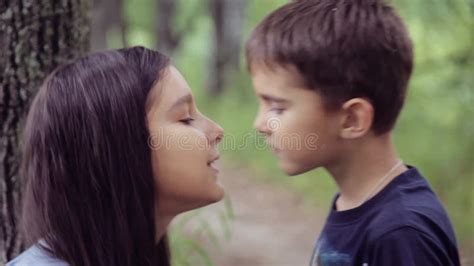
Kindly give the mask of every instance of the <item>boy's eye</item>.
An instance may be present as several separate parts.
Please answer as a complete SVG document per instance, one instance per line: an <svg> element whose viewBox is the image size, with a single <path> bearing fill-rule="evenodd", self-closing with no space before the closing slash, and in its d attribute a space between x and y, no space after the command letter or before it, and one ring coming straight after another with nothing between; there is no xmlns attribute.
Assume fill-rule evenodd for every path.
<svg viewBox="0 0 474 266"><path fill-rule="evenodd" d="M191 125L191 123L196 119L191 118L193 117L188 117L188 118L180 120L178 121L186 125Z"/></svg>
<svg viewBox="0 0 474 266"><path fill-rule="evenodd" d="M285 110L284 108L280 108L274 107L275 108L271 108L270 111L273 112L274 112L279 115L283 113Z"/></svg>

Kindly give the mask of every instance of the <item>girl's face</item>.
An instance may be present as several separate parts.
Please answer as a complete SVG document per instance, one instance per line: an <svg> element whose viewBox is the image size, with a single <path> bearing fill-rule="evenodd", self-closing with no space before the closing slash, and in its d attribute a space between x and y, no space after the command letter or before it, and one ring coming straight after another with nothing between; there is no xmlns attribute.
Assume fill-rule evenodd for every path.
<svg viewBox="0 0 474 266"><path fill-rule="evenodd" d="M174 215L219 201L223 198L224 194L222 187L217 184L218 171L214 164L219 157L217 146L223 136L223 129L214 122L199 112L196 106L189 86L177 69L171 66L164 71L164 77L153 87L149 97L149 104L150 108L147 117L150 134L149 144L152 150L151 158L157 194L157 210L160 215Z"/></svg>

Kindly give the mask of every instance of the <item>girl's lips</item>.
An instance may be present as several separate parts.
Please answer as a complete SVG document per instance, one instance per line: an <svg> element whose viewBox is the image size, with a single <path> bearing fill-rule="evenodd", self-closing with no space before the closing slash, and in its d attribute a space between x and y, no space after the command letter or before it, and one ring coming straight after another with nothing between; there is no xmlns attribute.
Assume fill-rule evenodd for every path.
<svg viewBox="0 0 474 266"><path fill-rule="evenodd" d="M216 161L219 160L220 156L218 154L215 158L208 162L208 164L207 164L214 176L217 176L219 174L219 170L216 164Z"/></svg>
<svg viewBox="0 0 474 266"><path fill-rule="evenodd" d="M215 162L216 161L209 163L208 166L215 177L216 176L219 174L219 170L216 165Z"/></svg>
<svg viewBox="0 0 474 266"><path fill-rule="evenodd" d="M208 164L212 163L220 159L220 155L216 155L215 157L208 162Z"/></svg>

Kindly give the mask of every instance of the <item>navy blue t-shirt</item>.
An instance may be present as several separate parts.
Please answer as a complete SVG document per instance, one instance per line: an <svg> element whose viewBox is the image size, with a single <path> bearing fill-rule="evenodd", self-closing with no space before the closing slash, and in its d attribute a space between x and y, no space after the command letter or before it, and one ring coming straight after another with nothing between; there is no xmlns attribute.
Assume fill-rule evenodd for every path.
<svg viewBox="0 0 474 266"><path fill-rule="evenodd" d="M337 194L322 232L316 244L311 261L311 266L332 266L347 265L370 266L391 266L432 265L447 266L460 264L455 235L448 217L440 202L426 181L414 167L408 166L409 169L394 179L379 193L359 207L344 211L337 211L335 207Z"/></svg>

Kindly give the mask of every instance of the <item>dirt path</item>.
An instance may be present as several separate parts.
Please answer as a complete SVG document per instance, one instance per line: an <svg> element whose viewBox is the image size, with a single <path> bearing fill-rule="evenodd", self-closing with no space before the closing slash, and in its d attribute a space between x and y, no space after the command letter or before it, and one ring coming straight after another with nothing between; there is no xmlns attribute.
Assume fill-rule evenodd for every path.
<svg viewBox="0 0 474 266"><path fill-rule="evenodd" d="M326 213L322 211L313 210L303 203L302 198L296 194L272 184L264 183L244 172L236 169L227 168L222 170L219 178L232 202L235 217L230 223L231 236L228 240L220 237L218 248L208 241L204 241L216 266L291 266L308 265L314 242L323 225ZM205 208L200 212L205 217L214 217L225 208L222 202ZM214 232L221 232L222 228L219 223L210 221Z"/></svg>

